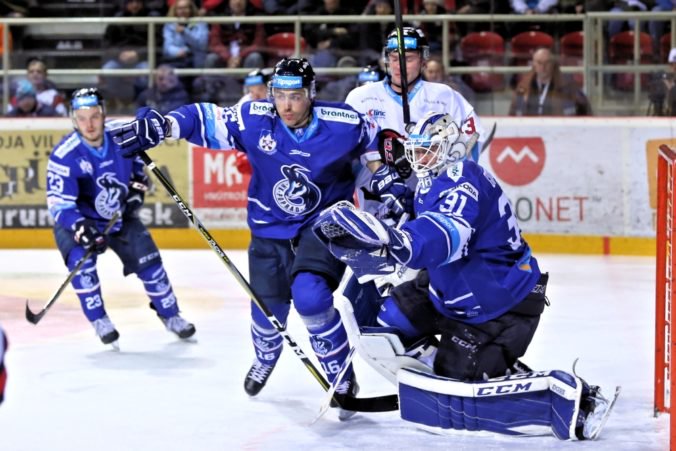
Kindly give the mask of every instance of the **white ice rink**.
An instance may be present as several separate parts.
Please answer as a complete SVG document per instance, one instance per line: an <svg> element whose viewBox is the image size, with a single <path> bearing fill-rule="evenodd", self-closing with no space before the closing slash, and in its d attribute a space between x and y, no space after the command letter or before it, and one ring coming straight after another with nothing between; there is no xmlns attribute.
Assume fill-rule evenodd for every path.
<svg viewBox="0 0 676 451"><path fill-rule="evenodd" d="M112 253L105 253L99 265L107 311L121 334L119 353L101 344L84 316L70 288L36 327L23 318L26 298L34 311L40 309L67 276L57 251L0 251L0 321L11 339L6 361L9 374L5 403L0 406L0 451L69 450L335 450L348 449L427 450L576 449L666 451L668 415L655 419L653 413L654 258L539 255L540 266L551 273L548 295L551 301L524 362L537 369L570 369L574 359L579 357L578 373L590 383L601 385L608 394L619 384L624 389L601 437L597 442L563 442L551 437L514 438L487 433L452 432L450 436L434 436L400 420L396 413L359 414L350 421L340 423L332 410L315 424L310 425L324 398L322 389L295 355L286 350L265 389L255 398L249 398L242 389L243 378L253 358L249 335L249 304L244 293L212 250L162 252L184 316L197 326L196 342L181 342L164 329L147 302L141 283L134 277L122 278L120 264ZM362 396L392 393L394 388L357 358L356 363ZM294 312L290 318L289 333L311 354L305 331ZM228 254L246 275L246 253L234 250Z"/></svg>

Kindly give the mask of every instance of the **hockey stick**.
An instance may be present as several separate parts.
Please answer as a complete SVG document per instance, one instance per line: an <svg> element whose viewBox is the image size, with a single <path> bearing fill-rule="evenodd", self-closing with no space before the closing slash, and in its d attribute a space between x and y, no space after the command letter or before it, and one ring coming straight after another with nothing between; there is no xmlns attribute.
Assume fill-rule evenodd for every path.
<svg viewBox="0 0 676 451"><path fill-rule="evenodd" d="M406 131L410 121L410 110L408 100L408 85L406 68L405 47L403 32L401 5L399 1L395 0L394 2L395 24L395 28L397 36L397 42L400 72L402 95L402 103L404 126Z"/></svg>
<svg viewBox="0 0 676 451"><path fill-rule="evenodd" d="M480 150L480 154L484 152L488 147L491 143L494 137L496 131L497 123L495 121L489 133L487 138L482 145Z"/></svg>
<svg viewBox="0 0 676 451"><path fill-rule="evenodd" d="M55 294L52 297L38 313L34 313L30 310L28 299L26 302L26 308L25 312L26 318L29 322L35 325L38 323L60 296L65 289L75 276L80 270L84 264L91 256L95 252L91 248L77 263L73 270L68 275L66 279L57 290ZM114 225L120 217L119 211L116 211L111 219L109 220L103 233L106 235Z"/></svg>
<svg viewBox="0 0 676 451"><path fill-rule="evenodd" d="M257 296L253 291L250 285L202 223L195 215L164 174L143 150L139 155L143 161L157 178L187 218L195 227L226 266L238 283L284 339L325 391L330 390L330 385L323 375L309 359L300 347L291 337L282 323L278 321L272 312ZM380 397L374 402L370 402L368 398L357 398L334 394L333 398L339 406L347 410L372 412L396 410L398 406L398 399L384 399Z"/></svg>

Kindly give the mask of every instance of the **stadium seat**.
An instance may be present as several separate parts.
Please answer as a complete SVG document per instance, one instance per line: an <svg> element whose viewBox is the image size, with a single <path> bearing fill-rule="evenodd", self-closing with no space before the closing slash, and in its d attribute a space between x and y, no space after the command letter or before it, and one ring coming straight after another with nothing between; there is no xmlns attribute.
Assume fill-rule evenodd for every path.
<svg viewBox="0 0 676 451"><path fill-rule="evenodd" d="M291 56L294 54L295 46L295 37L293 33L285 32L281 32L267 36L266 43L269 55L275 58L281 58ZM300 40L300 48L302 53L306 49L307 45L306 41L301 35Z"/></svg>
<svg viewBox="0 0 676 451"><path fill-rule="evenodd" d="M511 44L512 64L517 65L530 65L532 55L537 49L545 47L553 50L554 43L554 39L550 34L539 31L525 31L513 36L510 43Z"/></svg>
<svg viewBox="0 0 676 451"><path fill-rule="evenodd" d="M615 34L611 37L608 47L609 64L633 64L634 60L634 31L626 31ZM639 36L639 49L640 55L639 62L648 64L652 62L653 55L652 46L652 37L647 33L641 32ZM618 73L612 75L612 85L615 89L623 91L632 91L634 88L634 73ZM649 82L650 74L641 74L641 87L646 88Z"/></svg>
<svg viewBox="0 0 676 451"><path fill-rule="evenodd" d="M667 63L671 47L671 33L665 33L660 39L660 63Z"/></svg>
<svg viewBox="0 0 676 451"><path fill-rule="evenodd" d="M460 40L460 47L464 60L471 66L500 66L504 65L504 60L505 46L504 39L498 33L487 31L469 33ZM490 72L482 72L478 73L468 74L467 82L473 90L480 93L498 91L504 89L505 85L504 75Z"/></svg>
<svg viewBox="0 0 676 451"><path fill-rule="evenodd" d="M568 33L561 37L559 41L560 57L560 64L566 66L583 66L583 61L584 33L581 31L577 31ZM572 77L576 84L581 88L584 84L584 73L573 73Z"/></svg>

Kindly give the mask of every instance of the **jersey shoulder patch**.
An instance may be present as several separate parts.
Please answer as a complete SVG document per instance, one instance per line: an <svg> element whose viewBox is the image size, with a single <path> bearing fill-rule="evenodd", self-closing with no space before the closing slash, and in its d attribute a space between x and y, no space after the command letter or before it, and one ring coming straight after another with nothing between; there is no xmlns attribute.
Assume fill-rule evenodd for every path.
<svg viewBox="0 0 676 451"><path fill-rule="evenodd" d="M331 121L352 124L359 124L360 120L359 114L355 111L350 109L325 106L315 106L314 111L318 119L326 121Z"/></svg>
<svg viewBox="0 0 676 451"><path fill-rule="evenodd" d="M249 104L249 109L248 111L249 115L267 115L272 113L274 108L270 102L265 102L251 101Z"/></svg>

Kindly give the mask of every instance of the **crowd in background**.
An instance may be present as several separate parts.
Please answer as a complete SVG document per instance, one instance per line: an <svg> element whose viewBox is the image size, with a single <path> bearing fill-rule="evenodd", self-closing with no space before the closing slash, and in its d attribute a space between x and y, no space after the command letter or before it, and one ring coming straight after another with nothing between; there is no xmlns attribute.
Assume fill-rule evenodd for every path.
<svg viewBox="0 0 676 451"><path fill-rule="evenodd" d="M204 16L236 17L303 14L325 17L351 15L383 15L391 17L393 13L393 0L129 0L122 0L117 6L115 17L177 17L178 21L157 27L155 65L151 88L147 76L100 76L97 86L109 100L111 113L130 114L139 106L153 106L163 112L188 101L205 101L232 105L242 96L242 77L208 76L176 76L175 68L260 68L273 66L285 53L270 40L293 32L293 24L247 23L207 24L193 19ZM382 66L381 53L387 33L392 29L393 23L358 23L347 22L303 24L301 50L315 68ZM520 15L557 13L582 14L588 11L671 11L676 9L676 0L508 0L401 0L402 12L426 15L445 14L511 14ZM108 24L102 34L101 69L148 69L148 33L146 24ZM42 81L32 78L28 60L26 78L13 80L9 114L17 116L66 115L62 100L70 93L61 91L46 79L47 65L41 60ZM581 29L582 22L499 22L451 22L448 38L453 52L451 66L468 65L459 43L468 33L487 31L498 34L506 41L523 31L542 31L556 37ZM451 85L471 101L483 88L477 86L470 75L447 77L440 62L443 35L441 22L422 22L414 24L424 31L429 41L432 59L426 72L426 79ZM560 72L556 45L552 45L546 55L551 64L558 94L574 100L548 113L539 108L541 114L590 114L590 109L579 82ZM536 70L533 55L520 63L533 65L533 71L525 76L513 77L504 85L514 93L510 114L538 114L538 107L534 106L537 88L532 82ZM317 80L320 99L343 101L355 78L320 75ZM0 1L0 14L6 16L41 16L41 2L29 0ZM643 21L643 31L650 34L656 56L660 39L670 31L668 21ZM607 37L635 28L633 21L612 20L607 23ZM670 108L653 108L653 112L666 113ZM25 81L29 81L34 90L29 89ZM21 32L15 26L11 33ZM652 83L651 88L663 86Z"/></svg>

